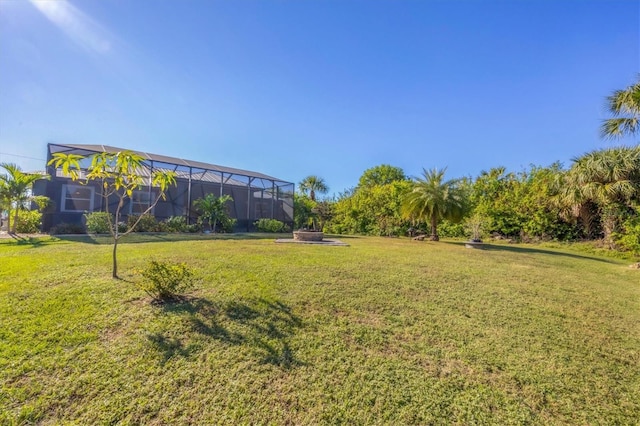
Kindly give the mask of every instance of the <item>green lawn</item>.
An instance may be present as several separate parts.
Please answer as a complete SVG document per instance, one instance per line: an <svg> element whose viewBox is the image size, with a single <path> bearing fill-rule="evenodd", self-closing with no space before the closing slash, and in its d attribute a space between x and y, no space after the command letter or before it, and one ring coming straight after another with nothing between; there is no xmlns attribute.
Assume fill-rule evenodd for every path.
<svg viewBox="0 0 640 426"><path fill-rule="evenodd" d="M191 424L637 424L640 414L640 271L626 267L631 262L536 246L494 245L485 250L470 250L455 242L416 242L404 239L342 237L349 247L275 244L272 238L207 239L145 236L132 238L119 247L121 280L110 279L110 246L90 239L64 240L0 241L0 424ZM136 285L139 270L151 259L186 261L196 272L200 282L187 302L156 307Z"/></svg>

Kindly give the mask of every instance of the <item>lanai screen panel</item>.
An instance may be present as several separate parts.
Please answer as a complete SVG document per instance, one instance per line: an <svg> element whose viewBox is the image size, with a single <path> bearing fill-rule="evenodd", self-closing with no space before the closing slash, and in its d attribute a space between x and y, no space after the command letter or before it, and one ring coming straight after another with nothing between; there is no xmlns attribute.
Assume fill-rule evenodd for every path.
<svg viewBox="0 0 640 426"><path fill-rule="evenodd" d="M186 216L191 223L195 221L197 214L193 208L193 202L211 193L217 196L228 195L234 200L228 204L230 216L238 220L238 228L250 230L256 220L263 218L272 218L293 225L293 202L294 184L262 174L243 170L136 151L132 151L144 158L144 168L140 173L148 179L149 184L140 190L148 192L148 196L139 198L149 200L154 198L154 188L150 185L153 172L159 170L175 172L177 184L166 191L166 200L161 200L156 206L153 213L159 220L174 216ZM55 152L71 153L87 157L100 152L117 153L124 149L101 145L73 145L49 144L49 160ZM50 168L49 172L52 177L63 178L61 171ZM90 164L88 160L82 160L81 166L86 167Z"/></svg>

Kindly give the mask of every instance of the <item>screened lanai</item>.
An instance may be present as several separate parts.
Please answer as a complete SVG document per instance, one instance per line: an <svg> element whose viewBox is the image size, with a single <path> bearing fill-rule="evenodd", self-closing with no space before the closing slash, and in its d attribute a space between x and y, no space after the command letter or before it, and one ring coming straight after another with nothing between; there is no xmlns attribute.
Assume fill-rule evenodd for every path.
<svg viewBox="0 0 640 426"><path fill-rule="evenodd" d="M294 184L260 173L196 161L131 150L144 158L144 169L142 175L150 178L154 170L175 171L177 184L168 189L165 200L160 200L153 210L153 214L159 221L174 216L185 216L188 223L196 223L197 213L193 206L194 201L211 193L217 196L228 195L234 200L227 204L230 216L237 220L236 231L250 231L254 229L254 222L262 218L277 219L293 227L293 204ZM100 195L100 189L96 183L89 182L84 185L77 181L73 182L60 171L49 165L47 172L50 177L50 181L41 181L35 189L39 194L47 196L54 201L55 208L48 212L43 219L45 229L63 223L81 223L84 212L113 210L111 203L115 203L116 199L106 201L110 205L105 207L105 201ZM126 149L103 145L48 144L47 161L56 153L76 154L87 157L100 152L117 153ZM123 209L124 215L143 212L155 198L156 190L153 186L148 185L135 192ZM85 167L89 164L89 160L83 160L80 166Z"/></svg>

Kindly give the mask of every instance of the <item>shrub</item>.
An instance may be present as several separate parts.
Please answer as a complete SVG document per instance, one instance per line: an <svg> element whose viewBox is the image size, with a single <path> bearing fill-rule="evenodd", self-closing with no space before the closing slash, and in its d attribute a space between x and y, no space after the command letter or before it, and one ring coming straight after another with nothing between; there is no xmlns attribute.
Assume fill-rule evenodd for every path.
<svg viewBox="0 0 640 426"><path fill-rule="evenodd" d="M100 234L105 234L110 233L111 229L112 217L109 213L105 212L94 212L90 213L86 213L84 216L86 220L86 226L87 232L91 233Z"/></svg>
<svg viewBox="0 0 640 426"><path fill-rule="evenodd" d="M60 223L50 229L49 233L52 235L73 234L82 234L86 233L85 228L82 224L72 223Z"/></svg>
<svg viewBox="0 0 640 426"><path fill-rule="evenodd" d="M186 217L182 216L172 216L164 221L164 225L166 229L166 231L171 232L185 232L187 229Z"/></svg>
<svg viewBox="0 0 640 426"><path fill-rule="evenodd" d="M193 288L194 282L192 271L184 263L174 264L166 262L151 260L146 269L142 271L142 275L145 279L139 286L156 301L166 302L180 299L182 293Z"/></svg>
<svg viewBox="0 0 640 426"><path fill-rule="evenodd" d="M197 224L192 224L186 225L185 230L186 232L193 233L197 233L201 231L201 225L196 223Z"/></svg>
<svg viewBox="0 0 640 426"><path fill-rule="evenodd" d="M133 232L162 232L162 226L154 216L149 214L146 214L141 216L140 220L133 230ZM129 215L127 219L127 228L131 228L140 216L138 215Z"/></svg>
<svg viewBox="0 0 640 426"><path fill-rule="evenodd" d="M624 232L613 234L617 245L624 251L632 252L633 254L640 255L640 216L634 214L633 216L624 221L622 226Z"/></svg>
<svg viewBox="0 0 640 426"><path fill-rule="evenodd" d="M278 220L274 219L268 219L262 218L264 219L260 219L254 223L258 231L265 232L271 232L275 233L282 232L287 232L287 226L282 222Z"/></svg>
<svg viewBox="0 0 640 426"><path fill-rule="evenodd" d="M442 222L438 225L437 229L439 236L449 238L458 238L465 237L467 233L466 232L464 223L453 223L447 220L442 220ZM424 232L429 235L430 232L430 228L424 228L429 230Z"/></svg>
<svg viewBox="0 0 640 426"><path fill-rule="evenodd" d="M36 210L18 210L18 218L16 226L16 232L21 233L38 233L40 230L42 215L42 213ZM15 216L15 210L10 212L12 221Z"/></svg>
<svg viewBox="0 0 640 426"><path fill-rule="evenodd" d="M236 219L230 218L228 216L220 218L218 225L218 232L223 233L233 233L235 230L235 228L237 221Z"/></svg>

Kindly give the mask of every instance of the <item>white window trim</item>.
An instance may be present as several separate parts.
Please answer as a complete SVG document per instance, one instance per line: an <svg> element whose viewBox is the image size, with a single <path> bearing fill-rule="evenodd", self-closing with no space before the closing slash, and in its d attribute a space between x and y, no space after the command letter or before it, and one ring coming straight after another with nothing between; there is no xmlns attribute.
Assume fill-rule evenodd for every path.
<svg viewBox="0 0 640 426"><path fill-rule="evenodd" d="M131 197L129 199L129 214L140 214L143 212L134 212L133 209L134 205L145 205L143 204L134 202L133 195L139 193L148 194L149 198L145 208L145 210L150 206L155 198L155 194L153 189L150 194L148 189L144 189L142 190L134 190ZM155 206L147 213L154 215Z"/></svg>
<svg viewBox="0 0 640 426"><path fill-rule="evenodd" d="M70 184L62 184L61 205L60 212L83 212L87 211L92 212L94 208L95 188L91 186L78 185ZM72 193L77 189L90 189L89 207L91 207L87 210L84 209L80 210L74 210L66 209L66 201L68 198L66 197L67 193ZM86 200L85 198L80 200Z"/></svg>

